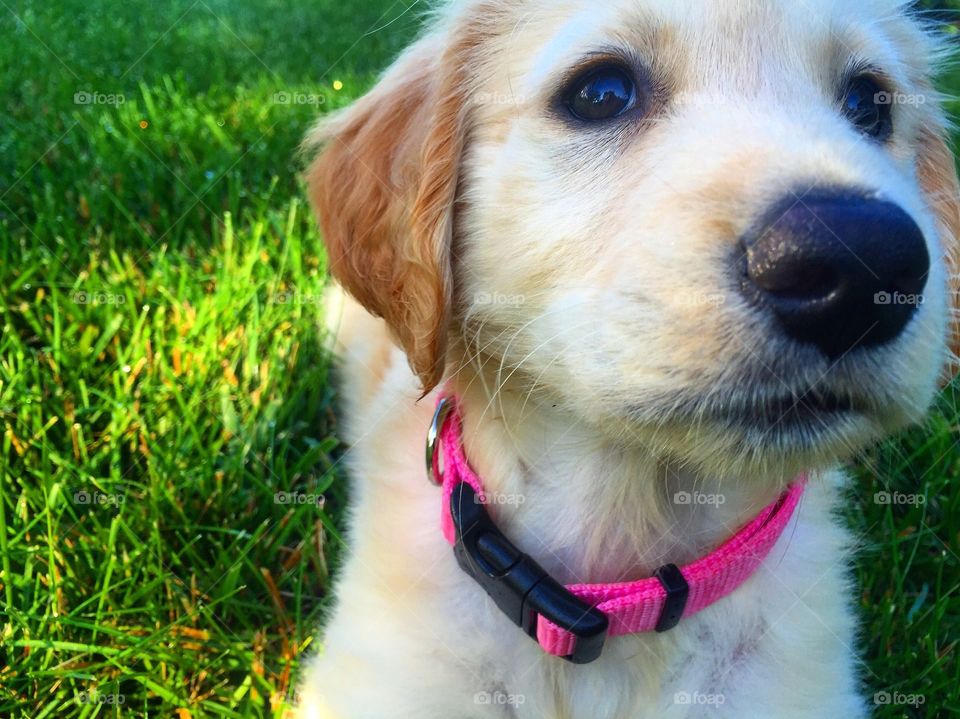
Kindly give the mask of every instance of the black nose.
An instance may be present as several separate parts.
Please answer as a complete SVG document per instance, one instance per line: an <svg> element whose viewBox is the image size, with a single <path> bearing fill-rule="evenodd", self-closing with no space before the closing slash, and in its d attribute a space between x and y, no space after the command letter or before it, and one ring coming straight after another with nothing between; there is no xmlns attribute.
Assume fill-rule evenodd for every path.
<svg viewBox="0 0 960 719"><path fill-rule="evenodd" d="M798 198L794 195L776 206L766 222L744 239L747 261L746 290L772 310L787 333L796 340L815 345L833 359L854 348L876 346L893 340L902 333L921 301L931 263L922 231L906 212L896 204L855 194L822 192Z"/></svg>

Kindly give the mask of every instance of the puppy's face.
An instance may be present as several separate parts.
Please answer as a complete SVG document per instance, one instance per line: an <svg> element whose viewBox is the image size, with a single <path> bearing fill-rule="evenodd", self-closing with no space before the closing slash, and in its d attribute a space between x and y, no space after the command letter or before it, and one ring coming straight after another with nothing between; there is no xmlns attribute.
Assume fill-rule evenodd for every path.
<svg viewBox="0 0 960 719"><path fill-rule="evenodd" d="M944 370L950 338L950 252L959 227L956 180L929 74L934 45L893 0L856 3L627 0L607 3L565 2L463 3L399 63L373 94L323 132L334 139L310 176L337 275L373 312L386 316L427 386L437 381L444 363L474 357L499 380L530 391L534 399L566 407L583 422L711 469L725 471L751 464L794 470L845 455L866 442L921 417ZM368 173L379 189L329 189L336 178Z"/></svg>

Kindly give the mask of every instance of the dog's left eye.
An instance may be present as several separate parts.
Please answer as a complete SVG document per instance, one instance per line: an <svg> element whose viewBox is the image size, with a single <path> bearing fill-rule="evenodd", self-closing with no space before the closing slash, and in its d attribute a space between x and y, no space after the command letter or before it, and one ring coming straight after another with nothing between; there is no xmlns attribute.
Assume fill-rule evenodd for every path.
<svg viewBox="0 0 960 719"><path fill-rule="evenodd" d="M887 92L871 77L861 76L853 80L848 86L843 102L843 111L850 121L867 136L884 142L892 134L893 128L891 107L892 103L891 94Z"/></svg>
<svg viewBox="0 0 960 719"><path fill-rule="evenodd" d="M578 119L588 122L596 122L610 119L620 116L635 106L637 99L637 88L635 82L627 70L617 65L606 65L589 71L571 83L565 95L565 103L570 112Z"/></svg>

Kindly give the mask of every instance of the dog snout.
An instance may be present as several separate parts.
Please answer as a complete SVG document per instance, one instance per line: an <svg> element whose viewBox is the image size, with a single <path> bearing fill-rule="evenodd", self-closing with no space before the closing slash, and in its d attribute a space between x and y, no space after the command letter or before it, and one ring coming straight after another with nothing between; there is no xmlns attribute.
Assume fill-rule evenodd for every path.
<svg viewBox="0 0 960 719"><path fill-rule="evenodd" d="M814 345L832 359L841 356L855 348L878 346L898 338L920 305L931 262L922 231L915 221L897 204L848 192L820 192L800 196L794 195L775 205L774 209L743 242L746 259L745 290L776 317L786 334L797 341Z"/></svg>

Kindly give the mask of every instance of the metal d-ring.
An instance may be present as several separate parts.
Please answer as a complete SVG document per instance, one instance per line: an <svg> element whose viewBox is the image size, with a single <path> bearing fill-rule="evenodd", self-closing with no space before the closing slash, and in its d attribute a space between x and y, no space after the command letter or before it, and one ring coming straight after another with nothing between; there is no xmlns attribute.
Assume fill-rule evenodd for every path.
<svg viewBox="0 0 960 719"><path fill-rule="evenodd" d="M444 397L438 403L427 434L425 460L428 480L436 486L442 486L443 480L443 475L438 466L438 454L440 434L453 407L452 399Z"/></svg>

